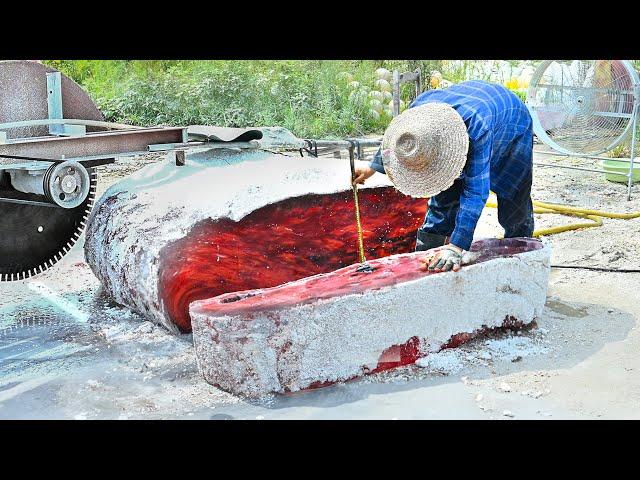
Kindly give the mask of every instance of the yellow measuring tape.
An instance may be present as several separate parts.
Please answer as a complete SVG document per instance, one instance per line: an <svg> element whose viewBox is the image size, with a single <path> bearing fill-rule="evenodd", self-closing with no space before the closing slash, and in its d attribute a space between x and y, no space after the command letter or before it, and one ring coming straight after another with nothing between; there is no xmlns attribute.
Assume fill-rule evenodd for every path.
<svg viewBox="0 0 640 480"><path fill-rule="evenodd" d="M355 206L355 212L358 241L359 257L360 263L365 263L366 261L364 250L363 238L363 234L359 209L358 192L358 188L356 184L352 185L353 190Z"/></svg>
<svg viewBox="0 0 640 480"><path fill-rule="evenodd" d="M355 212L356 224L358 239L358 246L359 260L361 264L356 271L360 272L369 273L373 272L374 268L367 264L364 251L363 233L359 208L358 187L354 182L355 178L355 142L350 142L351 144L349 150L351 173L351 181L354 198Z"/></svg>

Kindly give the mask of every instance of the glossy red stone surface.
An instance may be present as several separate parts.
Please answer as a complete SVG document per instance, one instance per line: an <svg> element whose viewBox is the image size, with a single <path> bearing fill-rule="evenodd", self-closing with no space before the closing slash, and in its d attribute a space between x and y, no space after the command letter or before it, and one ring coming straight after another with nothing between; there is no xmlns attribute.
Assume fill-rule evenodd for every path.
<svg viewBox="0 0 640 480"><path fill-rule="evenodd" d="M280 310L288 306L307 304L343 295L356 294L414 280L426 275L447 275L447 272L438 272L422 271L420 259L430 254L417 253L413 255L376 259L367 262L373 269L371 273L357 272L358 265L352 265L324 274L302 279L296 282L261 290L237 291L199 302L196 311L210 315L245 315L259 311ZM473 264L542 248L542 243L536 240L518 239L509 239L498 241L489 239L475 242L471 249L479 254Z"/></svg>
<svg viewBox="0 0 640 480"><path fill-rule="evenodd" d="M189 304L196 300L215 297L224 293L271 287L306 277L329 272L354 264L358 261L353 195L351 190L334 194L293 197L255 210L238 222L226 218L204 221L194 226L187 236L164 247L160 253L159 282L158 291L168 316L184 332L190 331ZM390 186L360 190L359 198L366 258L373 259L414 250L416 229L423 223L427 207L425 199L416 199L403 195Z"/></svg>

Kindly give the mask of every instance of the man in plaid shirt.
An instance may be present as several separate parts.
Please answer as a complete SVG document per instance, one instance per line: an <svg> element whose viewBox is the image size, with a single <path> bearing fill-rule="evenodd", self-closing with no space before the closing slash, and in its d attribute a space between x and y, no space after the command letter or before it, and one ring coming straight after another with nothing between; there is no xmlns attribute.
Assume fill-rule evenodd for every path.
<svg viewBox="0 0 640 480"><path fill-rule="evenodd" d="M461 116L466 126L469 137L469 149L466 163L461 175L456 179L451 187L430 198L428 211L424 224L418 229L416 251L431 249L448 244L448 249L434 258L429 265L429 269L439 271L459 268L463 251L470 248L477 223L491 190L496 193L498 205L498 221L505 230L505 237L530 237L534 229L533 207L531 199L533 139L532 120L528 109L518 97L503 86L481 81L467 81L444 89L430 90L421 94L410 104L409 108L433 102L448 104ZM385 173L380 149L369 164L361 163L356 169L356 183L362 183L376 172Z"/></svg>

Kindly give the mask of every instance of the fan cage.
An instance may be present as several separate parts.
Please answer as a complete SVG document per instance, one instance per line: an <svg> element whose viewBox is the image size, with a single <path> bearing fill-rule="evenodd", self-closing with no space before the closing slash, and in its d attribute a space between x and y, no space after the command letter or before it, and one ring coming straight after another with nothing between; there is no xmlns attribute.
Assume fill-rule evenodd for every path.
<svg viewBox="0 0 640 480"><path fill-rule="evenodd" d="M628 200L631 192L640 87L640 79L631 62L624 60L581 60L565 61L551 60L540 63L531 80L526 102L533 120L534 132L539 139L553 150L545 154L560 156L615 160L629 164ZM631 156L626 159L617 159L601 156L627 140L631 134ZM593 169L535 162L540 165L598 172L606 172L601 169Z"/></svg>

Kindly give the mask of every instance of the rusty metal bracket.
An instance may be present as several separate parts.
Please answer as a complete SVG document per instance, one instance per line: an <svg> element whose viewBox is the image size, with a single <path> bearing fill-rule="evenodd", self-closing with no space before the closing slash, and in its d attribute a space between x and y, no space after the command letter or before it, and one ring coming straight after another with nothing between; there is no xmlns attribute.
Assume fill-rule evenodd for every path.
<svg viewBox="0 0 640 480"><path fill-rule="evenodd" d="M397 69L393 71L392 89L393 101L393 116L395 117L400 114L400 87L402 83L409 83L413 82L415 85L415 95L416 97L422 93L421 76L421 72L420 67L411 72L400 73Z"/></svg>
<svg viewBox="0 0 640 480"><path fill-rule="evenodd" d="M306 145L305 147L300 148L300 152L301 156L304 156L303 152L305 151L310 155L316 158L318 157L318 149L316 140L305 139L304 141Z"/></svg>
<svg viewBox="0 0 640 480"><path fill-rule="evenodd" d="M185 151L183 150L176 150L175 155L175 160L176 166L184 166L186 163L186 158Z"/></svg>
<svg viewBox="0 0 640 480"><path fill-rule="evenodd" d="M48 114L49 119L54 120L63 120L63 115L62 90L61 85L62 81L60 72L51 72L46 74L47 88ZM82 136L86 134L86 125L50 123L49 126L49 134L57 136Z"/></svg>
<svg viewBox="0 0 640 480"><path fill-rule="evenodd" d="M91 132L79 137L65 137L51 136L14 139L10 143L0 144L0 157L32 157L29 159L41 159L45 161L73 160L80 161L120 157L149 153L149 146L161 144L175 144L183 142L185 127L157 127L155 128L133 128L122 130Z"/></svg>

